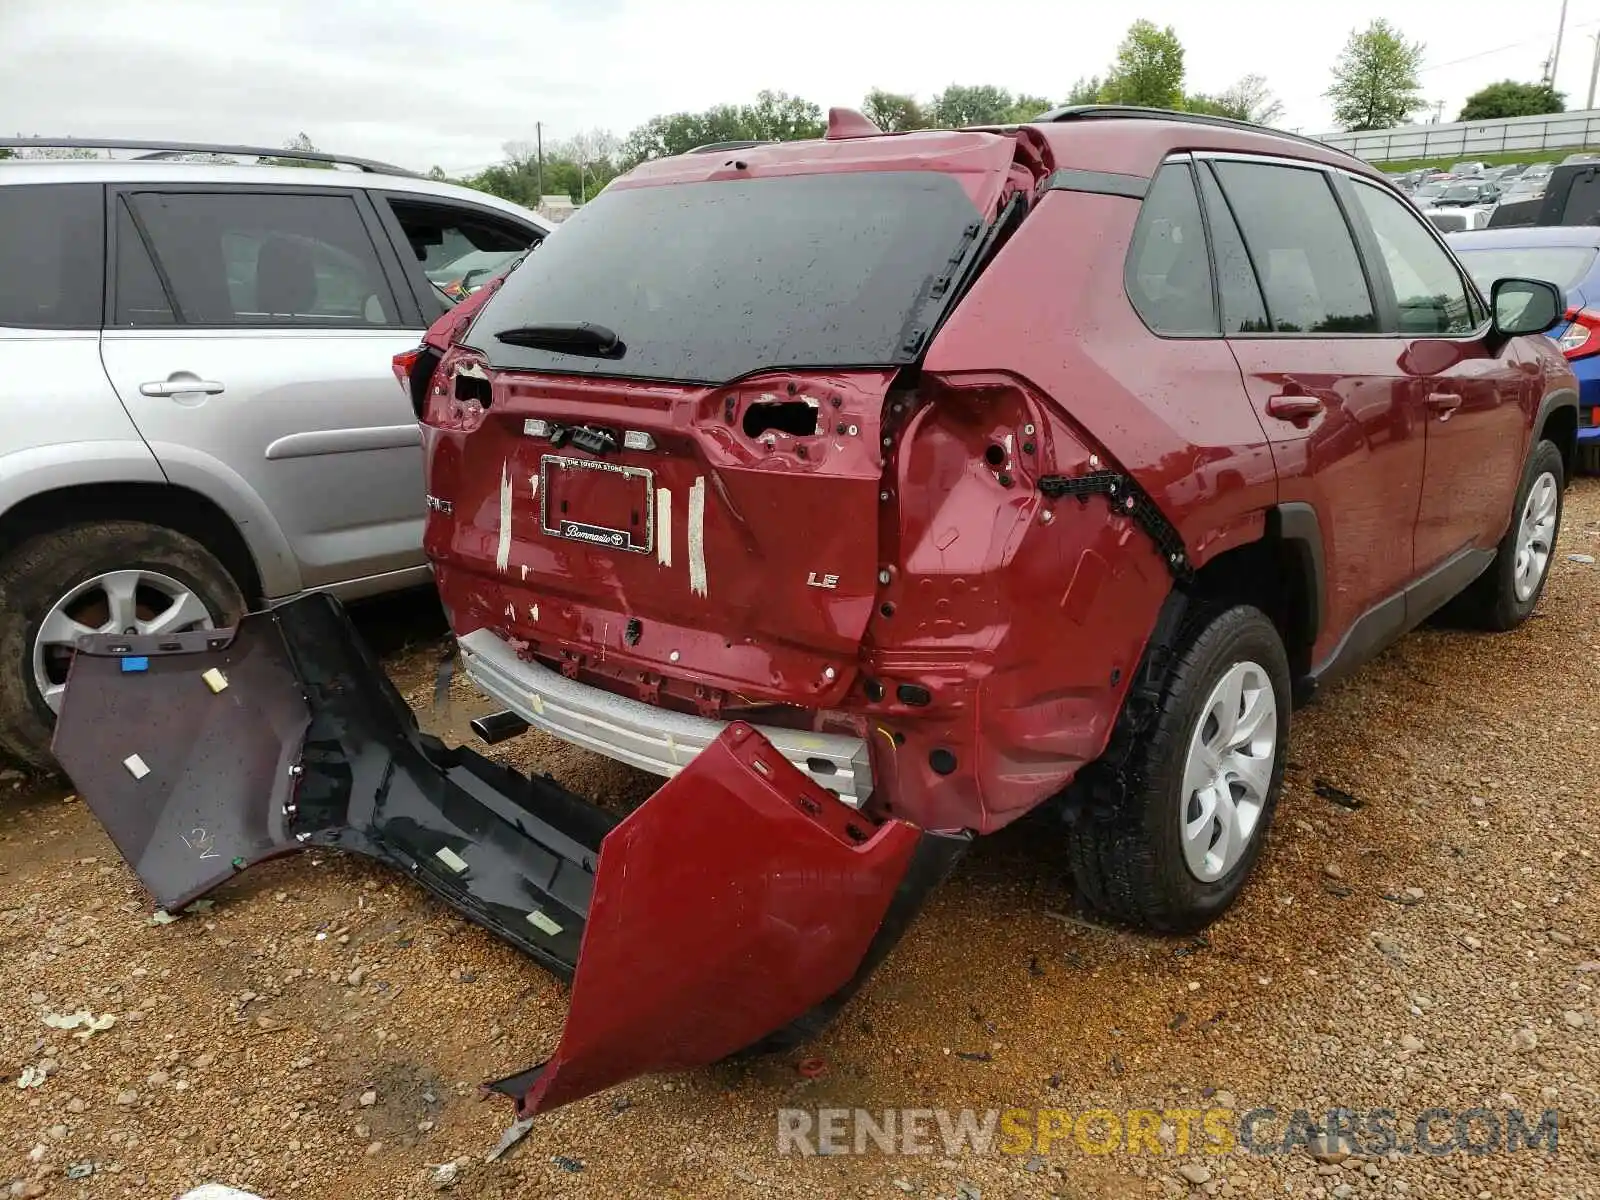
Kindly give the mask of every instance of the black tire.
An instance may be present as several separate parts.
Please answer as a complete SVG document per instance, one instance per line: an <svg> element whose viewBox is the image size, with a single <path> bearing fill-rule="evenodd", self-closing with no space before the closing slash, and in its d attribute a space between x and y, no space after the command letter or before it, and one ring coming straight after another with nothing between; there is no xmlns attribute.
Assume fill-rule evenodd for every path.
<svg viewBox="0 0 1600 1200"><path fill-rule="evenodd" d="M113 570L140 569L158 572L184 585L205 605L215 626L233 624L245 609L239 586L217 559L196 541L166 528L134 521L112 521L72 526L33 537L0 558L0 753L8 753L30 767L55 769L50 743L55 718L34 680L33 647L43 619L62 598L81 583Z"/></svg>
<svg viewBox="0 0 1600 1200"><path fill-rule="evenodd" d="M1093 908L1118 921L1165 934L1194 932L1217 919L1235 900L1256 863L1280 794L1290 726L1291 682L1286 653L1277 629L1261 610L1244 605L1203 613L1189 624L1146 727L1113 746L1113 756L1122 758L1119 771L1110 756L1084 770L1069 808L1069 861L1080 896ZM1186 801L1180 797L1190 742L1214 688L1233 666L1256 663L1270 682L1276 703L1276 738L1265 801L1243 854L1226 873L1211 881L1201 880L1187 865L1181 832Z"/></svg>
<svg viewBox="0 0 1600 1200"><path fill-rule="evenodd" d="M1494 632L1509 631L1526 621L1538 604L1549 576L1549 564L1526 600L1517 598L1515 582L1517 545L1523 511L1536 481L1549 472L1555 479L1555 526L1550 538L1550 557L1553 561L1564 508L1565 471L1563 459L1558 448L1550 441L1540 441L1530 455L1517 491L1509 525L1490 566L1444 609L1443 615L1448 623Z"/></svg>

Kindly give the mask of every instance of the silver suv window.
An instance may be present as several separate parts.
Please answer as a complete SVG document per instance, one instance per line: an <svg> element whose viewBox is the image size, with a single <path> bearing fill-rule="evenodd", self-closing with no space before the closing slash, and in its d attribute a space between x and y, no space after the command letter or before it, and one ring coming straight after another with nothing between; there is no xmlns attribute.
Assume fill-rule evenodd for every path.
<svg viewBox="0 0 1600 1200"><path fill-rule="evenodd" d="M100 325L103 283L103 188L95 183L0 186L0 327L97 329Z"/></svg>
<svg viewBox="0 0 1600 1200"><path fill-rule="evenodd" d="M397 307L354 199L347 195L229 192L186 193L142 192L123 197L127 219L119 212L119 234L133 228L138 242L126 251L119 244L117 324L127 325L179 323L206 326L277 325L359 327L398 325ZM141 245L150 259L138 262ZM150 290L152 272L160 292Z"/></svg>

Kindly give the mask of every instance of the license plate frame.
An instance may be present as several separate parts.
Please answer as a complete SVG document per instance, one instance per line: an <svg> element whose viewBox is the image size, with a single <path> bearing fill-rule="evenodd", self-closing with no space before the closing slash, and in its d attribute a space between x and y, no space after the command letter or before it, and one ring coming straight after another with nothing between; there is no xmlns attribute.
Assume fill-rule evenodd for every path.
<svg viewBox="0 0 1600 1200"><path fill-rule="evenodd" d="M542 532L547 535L604 549L611 549L649 555L654 552L655 515L654 472L648 468L610 463L601 460L546 454L540 459L540 520ZM560 516L553 522L550 507L552 471L597 471L619 476L623 481L643 480L645 492L642 508L642 538L635 538L633 531Z"/></svg>

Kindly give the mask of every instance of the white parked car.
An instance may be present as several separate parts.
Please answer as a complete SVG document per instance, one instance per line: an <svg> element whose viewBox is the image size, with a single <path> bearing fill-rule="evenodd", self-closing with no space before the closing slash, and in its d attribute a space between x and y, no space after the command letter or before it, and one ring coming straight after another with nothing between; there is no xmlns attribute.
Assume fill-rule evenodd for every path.
<svg viewBox="0 0 1600 1200"><path fill-rule="evenodd" d="M1487 227L1493 207L1453 207L1451 208L1428 208L1422 210L1422 215L1440 232L1447 233L1482 229Z"/></svg>

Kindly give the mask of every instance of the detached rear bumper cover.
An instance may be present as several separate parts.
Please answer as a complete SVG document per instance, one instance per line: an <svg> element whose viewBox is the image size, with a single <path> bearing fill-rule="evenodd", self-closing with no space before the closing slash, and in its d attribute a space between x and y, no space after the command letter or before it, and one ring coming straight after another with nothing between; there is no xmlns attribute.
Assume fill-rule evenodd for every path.
<svg viewBox="0 0 1600 1200"><path fill-rule="evenodd" d="M402 869L458 911L573 982L571 1007L557 1052L548 1062L489 1086L515 1099L521 1116L561 1105L642 1073L686 1069L822 1027L878 962L969 843L966 835L926 833L897 820L875 826L809 780L748 725L732 724L685 769L621 822L544 778L529 778L424 735L335 600L318 594L244 619L237 630L147 638L99 635L80 641L55 738L56 757L156 900L170 909L188 903L254 863L308 845L336 846Z"/></svg>

